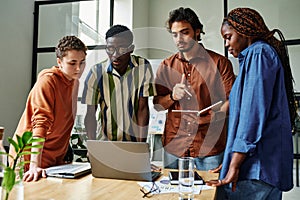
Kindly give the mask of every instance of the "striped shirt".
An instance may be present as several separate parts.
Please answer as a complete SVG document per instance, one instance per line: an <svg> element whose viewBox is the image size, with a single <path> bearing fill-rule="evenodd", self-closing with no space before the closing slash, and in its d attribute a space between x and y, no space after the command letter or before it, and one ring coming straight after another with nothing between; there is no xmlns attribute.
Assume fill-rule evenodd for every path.
<svg viewBox="0 0 300 200"><path fill-rule="evenodd" d="M116 70L115 70L109 60L106 60L92 67L86 78L81 102L88 105L96 105L100 104L100 113L99 120L101 120L102 129L101 132L102 135L101 140L109 140L136 141L136 140L133 134L133 126L136 126L136 115L138 108L138 101L140 97L147 97L156 95L154 84L152 68L148 60L138 56L132 55L126 72L122 77Z"/></svg>

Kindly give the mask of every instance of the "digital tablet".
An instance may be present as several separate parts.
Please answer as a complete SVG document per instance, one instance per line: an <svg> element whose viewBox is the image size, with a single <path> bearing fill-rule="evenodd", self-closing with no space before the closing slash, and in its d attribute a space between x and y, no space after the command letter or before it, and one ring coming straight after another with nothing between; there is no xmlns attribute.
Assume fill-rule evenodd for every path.
<svg viewBox="0 0 300 200"><path fill-rule="evenodd" d="M179 172L177 171L170 171L169 174L169 178L170 182L172 185L176 185L179 184L178 175L179 177ZM204 185L205 183L205 182L201 176L195 171L194 174L194 184L197 185Z"/></svg>

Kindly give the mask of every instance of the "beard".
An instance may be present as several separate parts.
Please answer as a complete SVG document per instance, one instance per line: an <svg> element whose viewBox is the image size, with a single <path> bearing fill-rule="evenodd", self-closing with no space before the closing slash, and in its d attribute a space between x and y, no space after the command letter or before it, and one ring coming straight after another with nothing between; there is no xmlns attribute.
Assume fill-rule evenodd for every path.
<svg viewBox="0 0 300 200"><path fill-rule="evenodd" d="M187 45L184 45L188 47L178 47L178 50L181 52L188 52L192 49L195 44L194 42L193 42L186 43L188 44L184 43L185 44Z"/></svg>
<svg viewBox="0 0 300 200"><path fill-rule="evenodd" d="M179 42L177 45L179 51L182 52L188 52L193 48L195 44L198 44L198 42L196 38L196 35L194 35L193 39L187 42Z"/></svg>

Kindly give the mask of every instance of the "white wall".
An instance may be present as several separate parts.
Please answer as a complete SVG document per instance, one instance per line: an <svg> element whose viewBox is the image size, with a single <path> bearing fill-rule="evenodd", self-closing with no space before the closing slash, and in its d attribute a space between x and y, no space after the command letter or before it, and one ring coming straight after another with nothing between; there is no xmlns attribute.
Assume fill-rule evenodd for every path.
<svg viewBox="0 0 300 200"><path fill-rule="evenodd" d="M33 20L34 0L27 0L23 3L18 0L1 0L0 13L0 25L1 29L0 34L0 45L1 43L0 58L1 61L0 66L0 126L5 126L5 134L12 134L16 127L24 107L27 96L30 89L31 79L31 65L32 49L33 27Z"/></svg>
<svg viewBox="0 0 300 200"><path fill-rule="evenodd" d="M175 53L176 49L173 43L171 36L167 31L165 27L165 23L168 18L168 15L171 10L176 9L180 7L189 7L195 11L204 27L205 35L202 35L202 40L205 47L212 49L222 54L224 53L223 42L220 36L220 28L221 21L223 17L223 1L217 0L184 0L186 1L178 0L151 0L149 8L149 26L154 27L161 28L161 31L159 35L154 35L148 40L158 44L158 46L163 46L168 51L174 51L171 53ZM152 58L159 58L162 51L152 51L148 54Z"/></svg>
<svg viewBox="0 0 300 200"><path fill-rule="evenodd" d="M114 13L114 24L121 24L126 26L130 28L132 27L132 16L133 18L132 12L132 8L133 0L115 0L114 5L115 10Z"/></svg>

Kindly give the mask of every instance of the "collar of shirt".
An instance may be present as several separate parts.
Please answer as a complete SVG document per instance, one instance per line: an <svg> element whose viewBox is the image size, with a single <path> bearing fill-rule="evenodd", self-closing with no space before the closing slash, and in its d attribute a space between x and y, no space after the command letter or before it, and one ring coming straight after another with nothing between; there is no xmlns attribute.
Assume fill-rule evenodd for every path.
<svg viewBox="0 0 300 200"><path fill-rule="evenodd" d="M265 42L260 40L258 41L257 41L253 43L239 53L238 58L239 62L241 62L245 57L248 52L252 47L254 44L259 43L263 43Z"/></svg>
<svg viewBox="0 0 300 200"><path fill-rule="evenodd" d="M111 60L107 60L107 67L106 72L111 74L115 75L120 78L122 76L116 71L118 70L115 70L111 62L109 61ZM129 71L135 67L132 61L132 56L131 59L129 61L129 63L127 67L126 72L123 76Z"/></svg>

